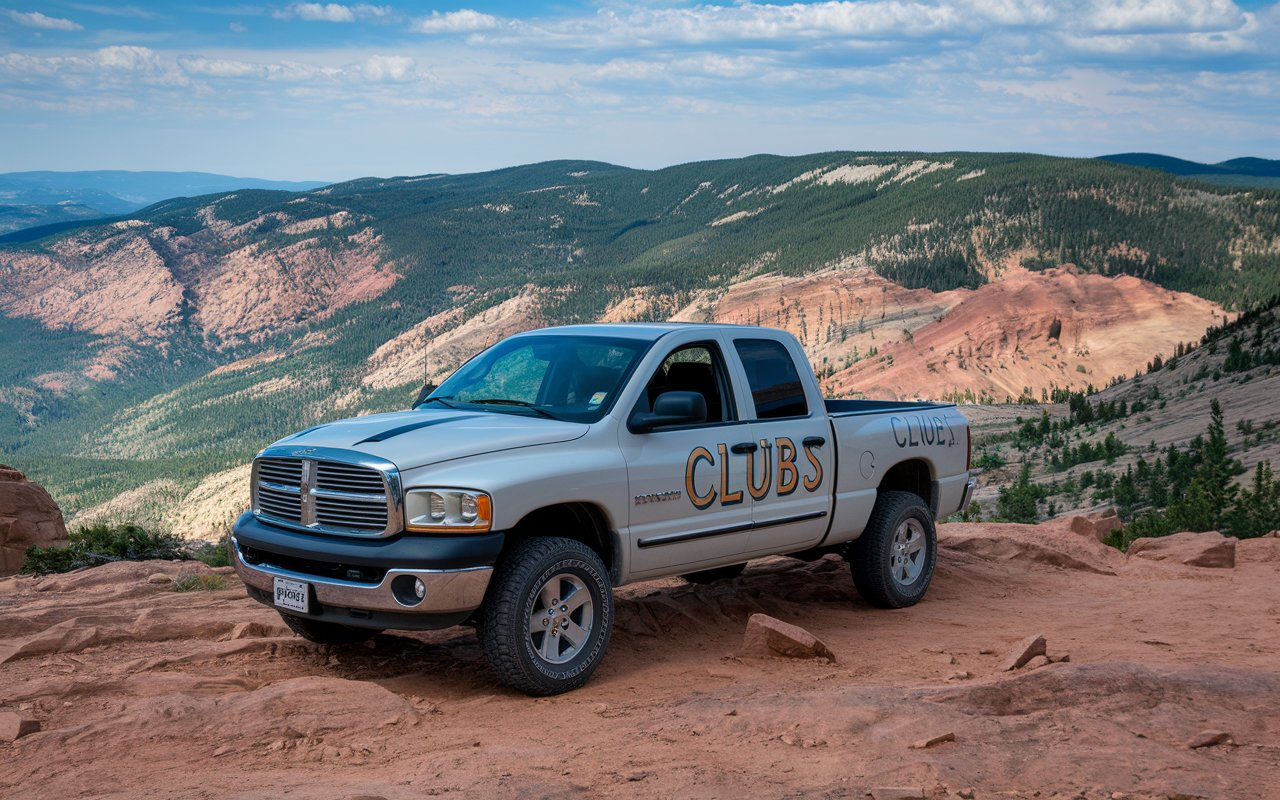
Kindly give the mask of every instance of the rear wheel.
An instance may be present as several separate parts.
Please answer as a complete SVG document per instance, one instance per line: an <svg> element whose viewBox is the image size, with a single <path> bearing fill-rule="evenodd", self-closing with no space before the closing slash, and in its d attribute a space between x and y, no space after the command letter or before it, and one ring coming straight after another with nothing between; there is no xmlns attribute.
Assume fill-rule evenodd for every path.
<svg viewBox="0 0 1280 800"><path fill-rule="evenodd" d="M607 571L598 555L583 543L564 538L538 537L519 544L501 560L494 573L479 624L479 636L486 659L502 683L533 696L546 696L570 691L584 684L602 660L611 635L614 609L611 582Z"/></svg>
<svg viewBox="0 0 1280 800"><path fill-rule="evenodd" d="M850 547L849 554L852 577L861 596L872 605L883 608L901 608L913 605L923 598L930 584L936 561L936 532L931 512L922 499L913 493L897 491L888 491L880 493L864 532Z"/></svg>
<svg viewBox="0 0 1280 800"><path fill-rule="evenodd" d="M284 623L295 633L303 638L320 644L341 645L363 642L377 635L381 630L354 627L296 616L281 612L280 615Z"/></svg>
<svg viewBox="0 0 1280 800"><path fill-rule="evenodd" d="M719 567L681 575L682 578L688 582L696 584L708 584L724 580L736 578L743 574L746 564L738 564Z"/></svg>

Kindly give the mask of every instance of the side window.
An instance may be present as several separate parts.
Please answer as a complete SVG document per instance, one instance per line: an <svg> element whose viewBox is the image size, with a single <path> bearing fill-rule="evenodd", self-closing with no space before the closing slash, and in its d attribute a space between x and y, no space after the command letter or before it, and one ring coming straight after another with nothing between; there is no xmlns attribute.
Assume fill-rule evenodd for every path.
<svg viewBox="0 0 1280 800"><path fill-rule="evenodd" d="M702 395L707 402L707 423L730 421L733 415L724 377L724 370L719 354L708 345L696 344L678 349L669 354L646 386L647 399L650 409L659 395L668 391L693 391Z"/></svg>
<svg viewBox="0 0 1280 800"><path fill-rule="evenodd" d="M746 372L754 403L757 419L767 419L806 416L808 412L804 389L791 354L780 342L766 339L735 339L734 344Z"/></svg>

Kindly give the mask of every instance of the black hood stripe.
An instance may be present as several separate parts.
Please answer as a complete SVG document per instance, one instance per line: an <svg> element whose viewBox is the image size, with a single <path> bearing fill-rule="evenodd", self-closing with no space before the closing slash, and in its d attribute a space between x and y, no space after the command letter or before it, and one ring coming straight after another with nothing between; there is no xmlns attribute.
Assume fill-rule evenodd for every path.
<svg viewBox="0 0 1280 800"><path fill-rule="evenodd" d="M452 416L413 423L389 429L373 435L354 443L356 445L371 442L381 442L400 435L432 426L477 418L481 415L471 414Z"/></svg>

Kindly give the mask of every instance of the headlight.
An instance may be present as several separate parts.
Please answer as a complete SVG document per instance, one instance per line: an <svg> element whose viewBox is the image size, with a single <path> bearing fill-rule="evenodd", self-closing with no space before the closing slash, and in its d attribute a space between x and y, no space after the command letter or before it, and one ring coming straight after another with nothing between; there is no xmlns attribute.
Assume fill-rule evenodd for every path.
<svg viewBox="0 0 1280 800"><path fill-rule="evenodd" d="M475 533L489 531L492 520L492 505L489 496L484 493L453 489L426 488L407 490L405 500L406 530L417 532L457 533Z"/></svg>

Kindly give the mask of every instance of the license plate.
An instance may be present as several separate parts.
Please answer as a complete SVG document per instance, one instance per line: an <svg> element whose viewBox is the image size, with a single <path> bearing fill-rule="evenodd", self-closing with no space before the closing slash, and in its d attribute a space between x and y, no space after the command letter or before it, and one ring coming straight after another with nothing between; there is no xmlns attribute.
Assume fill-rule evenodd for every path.
<svg viewBox="0 0 1280 800"><path fill-rule="evenodd" d="M279 577L274 577L274 602L276 606L304 613L309 613L309 600L310 588L308 583L290 580Z"/></svg>

